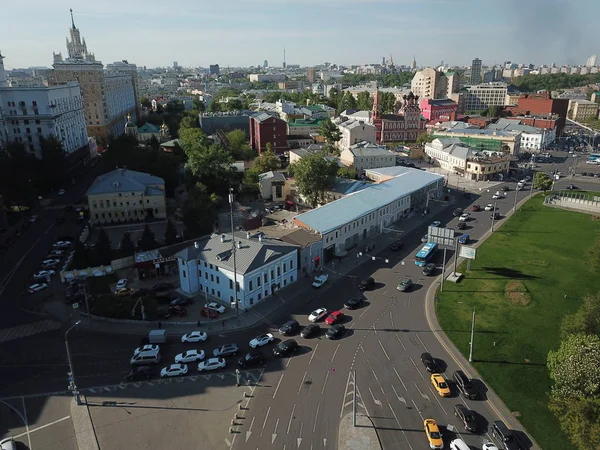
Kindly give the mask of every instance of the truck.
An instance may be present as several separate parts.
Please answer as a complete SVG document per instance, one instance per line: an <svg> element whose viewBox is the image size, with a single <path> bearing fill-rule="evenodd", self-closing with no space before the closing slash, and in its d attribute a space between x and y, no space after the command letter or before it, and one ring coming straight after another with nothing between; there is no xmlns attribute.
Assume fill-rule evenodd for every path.
<svg viewBox="0 0 600 450"><path fill-rule="evenodd" d="M156 330L151 330L148 334L148 342L151 344L161 344L166 342L167 335L167 331L163 329L160 329Z"/></svg>

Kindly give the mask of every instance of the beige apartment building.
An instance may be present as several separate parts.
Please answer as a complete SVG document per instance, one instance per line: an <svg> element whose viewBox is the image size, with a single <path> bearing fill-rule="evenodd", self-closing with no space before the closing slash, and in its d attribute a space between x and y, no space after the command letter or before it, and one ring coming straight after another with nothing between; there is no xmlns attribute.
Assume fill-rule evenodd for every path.
<svg viewBox="0 0 600 450"><path fill-rule="evenodd" d="M145 173L119 168L96 178L87 192L90 215L90 221L91 225L139 222L149 219L167 219L164 179Z"/></svg>
<svg viewBox="0 0 600 450"><path fill-rule="evenodd" d="M569 103L569 115L572 120L579 122L581 122L589 120L598 119L599 109L600 105L592 101L584 100L571 100Z"/></svg>
<svg viewBox="0 0 600 450"><path fill-rule="evenodd" d="M431 68L427 68L416 72L411 82L411 89L412 93L422 99L437 99L452 98L453 94L457 94L460 89L460 80L459 75L450 71L445 73L441 71Z"/></svg>

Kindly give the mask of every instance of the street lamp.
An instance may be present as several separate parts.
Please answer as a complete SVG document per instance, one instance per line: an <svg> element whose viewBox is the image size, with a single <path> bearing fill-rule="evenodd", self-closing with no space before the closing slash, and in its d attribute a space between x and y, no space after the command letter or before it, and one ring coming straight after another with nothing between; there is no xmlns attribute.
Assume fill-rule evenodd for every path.
<svg viewBox="0 0 600 450"><path fill-rule="evenodd" d="M70 349L68 341L68 333L80 324L82 320L79 320L65 332L65 344L68 362L70 372L68 374L68 378L69 382L68 389L73 393L77 406L82 404L79 392L76 385L75 377Z"/></svg>
<svg viewBox="0 0 600 450"><path fill-rule="evenodd" d="M236 318L238 317L239 307L237 292L238 288L237 281L236 258L236 247L234 230L233 209L234 196L233 192L233 188L229 188L229 193L230 214L231 224L232 246L233 261L234 281L234 290L235 312Z"/></svg>
<svg viewBox="0 0 600 450"><path fill-rule="evenodd" d="M471 335L470 346L469 358L469 362L473 362L473 351L474 337L475 317L475 310L473 310L472 319Z"/></svg>

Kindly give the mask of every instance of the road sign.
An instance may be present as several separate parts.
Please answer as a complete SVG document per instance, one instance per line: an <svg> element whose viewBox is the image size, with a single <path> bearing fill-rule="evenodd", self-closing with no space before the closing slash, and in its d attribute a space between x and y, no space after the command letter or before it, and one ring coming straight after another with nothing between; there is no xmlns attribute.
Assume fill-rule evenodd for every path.
<svg viewBox="0 0 600 450"><path fill-rule="evenodd" d="M79 308L79 304L77 303L73 303L72 306L73 309L77 309Z"/></svg>
<svg viewBox="0 0 600 450"><path fill-rule="evenodd" d="M461 257L472 260L476 259L476 248L462 245L461 247L460 245L459 256Z"/></svg>
<svg viewBox="0 0 600 450"><path fill-rule="evenodd" d="M455 242L455 230L452 228L443 228L439 227L429 226L428 229L428 241L433 242L443 247L454 248Z"/></svg>

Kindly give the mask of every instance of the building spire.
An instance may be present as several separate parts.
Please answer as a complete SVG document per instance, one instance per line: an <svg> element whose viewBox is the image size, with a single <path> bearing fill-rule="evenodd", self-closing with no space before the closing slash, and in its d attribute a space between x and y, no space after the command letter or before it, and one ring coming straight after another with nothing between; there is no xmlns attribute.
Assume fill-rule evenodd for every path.
<svg viewBox="0 0 600 450"><path fill-rule="evenodd" d="M71 7L70 11L72 22L72 28L75 29L76 29L74 22L73 11Z"/></svg>

